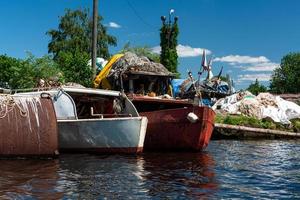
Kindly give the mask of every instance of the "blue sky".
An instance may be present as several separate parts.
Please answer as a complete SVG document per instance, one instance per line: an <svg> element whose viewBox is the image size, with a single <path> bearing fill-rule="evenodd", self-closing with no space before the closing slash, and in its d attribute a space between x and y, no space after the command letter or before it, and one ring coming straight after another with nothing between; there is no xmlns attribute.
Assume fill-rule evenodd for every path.
<svg viewBox="0 0 300 200"><path fill-rule="evenodd" d="M179 26L180 30L178 51L180 58L179 70L185 78L187 69L191 69L195 76L200 67L202 48L207 49L208 57L213 56L213 71L216 75L220 68L224 65L224 72L230 74L234 79L236 88L245 88L257 78L265 85L269 84L268 80L274 68L278 66L283 55L292 52L300 51L300 1L296 0L187 0L99 0L99 12L104 18L104 22L108 27L109 33L116 36L118 40L118 46L111 49L111 53L115 53L123 47L127 41L134 46L142 46L146 45L156 50L159 45L159 29L161 25L160 15L168 15L170 9L175 9L175 15L179 17ZM47 55L47 45L50 39L45 33L52 28L58 28L59 16L63 16L65 8L92 8L92 0L1 0L0 5L0 54L22 58L26 57L26 50L37 56Z"/></svg>

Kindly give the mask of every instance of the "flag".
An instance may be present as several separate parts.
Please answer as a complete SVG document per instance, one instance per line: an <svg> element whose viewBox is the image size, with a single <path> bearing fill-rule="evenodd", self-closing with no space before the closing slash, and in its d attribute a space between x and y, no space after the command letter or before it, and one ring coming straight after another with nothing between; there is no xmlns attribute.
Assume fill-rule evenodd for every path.
<svg viewBox="0 0 300 200"><path fill-rule="evenodd" d="M220 79L221 75L222 75L223 67L223 65L218 75L218 79Z"/></svg>
<svg viewBox="0 0 300 200"><path fill-rule="evenodd" d="M205 49L204 51L203 49L202 61L201 65L205 71L206 69L207 71L208 67L206 57Z"/></svg>
<svg viewBox="0 0 300 200"><path fill-rule="evenodd" d="M213 61L212 57L211 57L208 63L208 70L211 70L212 68L212 59Z"/></svg>

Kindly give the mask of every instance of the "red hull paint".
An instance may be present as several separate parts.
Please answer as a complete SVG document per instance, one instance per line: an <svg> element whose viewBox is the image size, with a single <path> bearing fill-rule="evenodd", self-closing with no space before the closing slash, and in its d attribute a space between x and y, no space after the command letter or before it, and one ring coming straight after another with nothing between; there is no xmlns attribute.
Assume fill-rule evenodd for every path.
<svg viewBox="0 0 300 200"><path fill-rule="evenodd" d="M204 149L208 144L210 140L214 126L214 121L215 113L210 107L204 107L197 106L193 107L189 107L173 109L152 111L150 112L141 112L140 115L148 117L148 123L145 141L144 146L144 150L189 150L198 151ZM193 112L198 116L199 120L195 123L191 123L187 118L188 113Z"/></svg>
<svg viewBox="0 0 300 200"><path fill-rule="evenodd" d="M110 154L114 154L118 153L125 154L138 154L143 152L143 147L123 147L121 148L97 148L73 149L68 149L60 148L60 152L67 153L91 153Z"/></svg>

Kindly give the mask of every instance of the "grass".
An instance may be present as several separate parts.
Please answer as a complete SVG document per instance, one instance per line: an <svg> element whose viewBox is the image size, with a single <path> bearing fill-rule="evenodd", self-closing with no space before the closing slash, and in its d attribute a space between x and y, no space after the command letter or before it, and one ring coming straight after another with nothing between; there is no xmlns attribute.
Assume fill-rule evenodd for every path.
<svg viewBox="0 0 300 200"><path fill-rule="evenodd" d="M260 128L278 130L289 131L296 132L300 132L300 119L295 119L291 120L291 125L285 125L278 123L271 121L273 120L267 119L257 119L257 118L240 115L225 115L217 114L215 121L217 123L227 124L232 125L237 125L249 127Z"/></svg>

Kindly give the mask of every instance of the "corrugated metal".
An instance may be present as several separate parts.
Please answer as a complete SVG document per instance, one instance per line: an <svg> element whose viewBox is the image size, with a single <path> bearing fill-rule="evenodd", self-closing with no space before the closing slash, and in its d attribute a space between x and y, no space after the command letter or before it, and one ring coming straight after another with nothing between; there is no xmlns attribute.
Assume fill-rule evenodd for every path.
<svg viewBox="0 0 300 200"><path fill-rule="evenodd" d="M201 107L197 106L195 107L181 108L177 109L161 110L157 111L147 112L140 113L140 115L148 117L148 126L144 146L145 151L150 150L191 150L198 151L205 148L208 144L210 140L213 129L214 124L214 120L215 114L213 110L208 107ZM188 113L193 112L198 116L198 121L195 123L191 123L187 118Z"/></svg>
<svg viewBox="0 0 300 200"><path fill-rule="evenodd" d="M1 95L0 98L0 156L55 156L58 152L58 138L56 118L52 100L46 95L43 97L37 97Z"/></svg>

